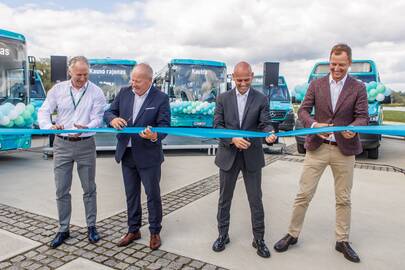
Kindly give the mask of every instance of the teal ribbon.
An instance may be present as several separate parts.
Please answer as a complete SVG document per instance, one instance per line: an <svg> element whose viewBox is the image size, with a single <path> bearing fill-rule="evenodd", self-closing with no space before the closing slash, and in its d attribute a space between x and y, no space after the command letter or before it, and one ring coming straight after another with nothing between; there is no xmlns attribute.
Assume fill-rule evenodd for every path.
<svg viewBox="0 0 405 270"><path fill-rule="evenodd" d="M381 126L339 126L316 128L308 128L276 133L278 137L300 136L314 134L347 131L368 134L386 135L401 136L405 136L405 125L385 125ZM264 137L269 136L270 133L241 130L220 129L204 128L187 128L165 127L156 127L152 128L152 132L164 133L176 136L184 136L204 138L213 138L254 137ZM117 130L112 128L94 128L86 129L64 130L50 130L30 129L8 128L0 128L0 135L43 135L69 133L85 133L89 132L104 133L129 134L136 134L144 130L144 127L128 127L121 130Z"/></svg>

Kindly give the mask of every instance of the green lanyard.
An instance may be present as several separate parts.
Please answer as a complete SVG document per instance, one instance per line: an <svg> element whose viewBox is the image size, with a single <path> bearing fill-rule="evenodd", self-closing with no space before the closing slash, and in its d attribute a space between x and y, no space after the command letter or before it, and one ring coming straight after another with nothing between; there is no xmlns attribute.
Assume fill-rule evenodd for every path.
<svg viewBox="0 0 405 270"><path fill-rule="evenodd" d="M75 111L77 107L81 101L86 92L89 85L89 83L87 83L86 87L83 93L80 97L77 103L77 105L73 96L72 89L72 87L70 87L70 94L71 98L74 108Z"/></svg>

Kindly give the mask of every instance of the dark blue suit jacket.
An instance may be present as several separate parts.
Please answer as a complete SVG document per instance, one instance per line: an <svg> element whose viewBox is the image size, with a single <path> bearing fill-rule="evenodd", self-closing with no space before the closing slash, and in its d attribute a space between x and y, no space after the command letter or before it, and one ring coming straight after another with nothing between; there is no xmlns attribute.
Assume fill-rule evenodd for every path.
<svg viewBox="0 0 405 270"><path fill-rule="evenodd" d="M158 134L158 140L155 142L142 138L137 134L117 134L118 143L115 154L115 158L118 163L121 161L130 139L131 139L131 150L137 167L142 168L146 168L162 164L164 159L161 142L166 136L166 134ZM148 126L157 127L170 127L170 108L168 96L164 93L152 86L134 122L130 120L127 127L144 127ZM131 86L121 89L109 108L104 115L105 122L110 123L115 117L120 117L126 120L132 119L134 99L135 95Z"/></svg>

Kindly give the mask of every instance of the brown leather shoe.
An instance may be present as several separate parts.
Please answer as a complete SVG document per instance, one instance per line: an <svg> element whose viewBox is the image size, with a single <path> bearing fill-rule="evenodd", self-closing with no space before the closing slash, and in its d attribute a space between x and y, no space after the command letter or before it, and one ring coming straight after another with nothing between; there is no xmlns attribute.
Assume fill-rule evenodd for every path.
<svg viewBox="0 0 405 270"><path fill-rule="evenodd" d="M118 243L117 246L119 247L123 247L128 245L132 243L132 242L141 238L141 234L138 230L138 232L131 233L127 233Z"/></svg>
<svg viewBox="0 0 405 270"><path fill-rule="evenodd" d="M158 249L161 245L161 240L159 234L151 234L150 239L150 246L149 244L150 249L154 250Z"/></svg>

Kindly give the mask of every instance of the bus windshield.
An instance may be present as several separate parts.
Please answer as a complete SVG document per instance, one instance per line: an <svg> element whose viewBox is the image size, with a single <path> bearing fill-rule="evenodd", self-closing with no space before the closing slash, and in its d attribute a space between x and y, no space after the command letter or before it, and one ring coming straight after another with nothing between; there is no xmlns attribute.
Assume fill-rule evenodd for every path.
<svg viewBox="0 0 405 270"><path fill-rule="evenodd" d="M90 64L90 71L89 80L99 86L103 91L108 101L112 101L117 93L121 87L130 85L130 76L133 66L128 65L114 64Z"/></svg>
<svg viewBox="0 0 405 270"><path fill-rule="evenodd" d="M200 101L215 102L217 96L219 92L225 91L226 87L226 68L222 67L201 65L184 65L176 64L172 66L172 79L173 90L170 94L170 98L173 98L177 100L190 101Z"/></svg>
<svg viewBox="0 0 405 270"><path fill-rule="evenodd" d="M282 78L283 77L279 77L278 83L278 87L272 87L269 89L263 89L263 76L259 75L254 77L252 81L252 86L253 88L262 92L268 97L270 101L290 101L290 95L287 87Z"/></svg>
<svg viewBox="0 0 405 270"><path fill-rule="evenodd" d="M27 90L26 85L26 73L24 72L26 69L26 60L27 56L26 53L25 44L20 41L2 38L0 36L0 104L7 102L10 102L14 104L24 101L26 94Z"/></svg>

